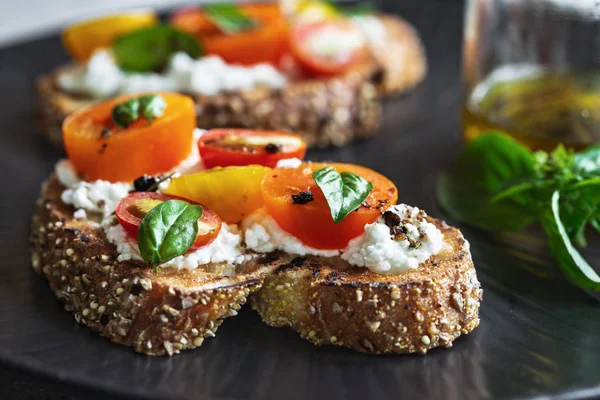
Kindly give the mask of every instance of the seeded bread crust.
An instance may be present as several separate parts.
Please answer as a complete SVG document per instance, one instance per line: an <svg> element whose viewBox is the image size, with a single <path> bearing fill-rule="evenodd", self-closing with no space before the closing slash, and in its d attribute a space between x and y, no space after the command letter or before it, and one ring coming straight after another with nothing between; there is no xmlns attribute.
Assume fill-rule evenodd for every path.
<svg viewBox="0 0 600 400"><path fill-rule="evenodd" d="M374 273L365 268L352 267L339 258L301 257L282 255L271 260L274 272L267 277L261 290L250 298L250 303L268 325L278 327L287 326L297 331L305 339L316 345L330 344L347 347L360 352L373 354L394 353L424 353L438 346L451 347L453 341L461 335L471 332L479 323L478 312L482 293L471 258L468 242L464 239L460 231L434 219L430 219L442 232L450 247L420 265L417 269L398 276L387 276Z"/></svg>
<svg viewBox="0 0 600 400"><path fill-rule="evenodd" d="M400 93L409 90L425 78L427 68L426 57L417 33L407 22L396 16L378 15L388 32L385 42L372 48L373 60L357 67L345 76L328 79L296 81L279 90L263 88L225 93L212 96L190 93L197 103L197 123L200 128L237 127L257 129L269 129L293 131L302 135L310 147L342 146L356 139L368 138L376 133L381 123L381 106L379 98L382 94ZM64 92L57 85L57 77L60 72L70 69L72 64L59 68L49 75L41 76L36 83L36 113L43 132L54 143L62 145L61 125L67 115L78 109L94 103L92 99Z"/></svg>
<svg viewBox="0 0 600 400"><path fill-rule="evenodd" d="M66 310L72 312L77 322L88 326L113 342L132 347L135 351L151 355L172 355L184 350L201 346L205 337L213 337L224 318L236 315L239 308L245 303L248 296L259 289L268 270L259 260L235 268L238 273L234 278L219 274L221 265L212 265L205 270L187 270L161 269L157 272L143 263L135 261L117 262L118 255L114 246L107 242L102 229L91 220L74 220L72 207L64 204L59 198L63 188L54 175L43 185L42 191L33 220L31 236L32 262L34 270L46 278L55 296L63 303Z"/></svg>

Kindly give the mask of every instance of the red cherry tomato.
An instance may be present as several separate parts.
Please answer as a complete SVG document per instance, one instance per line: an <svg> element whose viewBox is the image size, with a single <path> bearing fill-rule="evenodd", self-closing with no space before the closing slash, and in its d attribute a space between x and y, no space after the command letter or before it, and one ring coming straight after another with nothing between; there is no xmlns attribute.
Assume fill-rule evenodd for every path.
<svg viewBox="0 0 600 400"><path fill-rule="evenodd" d="M181 200L177 197L154 192L133 192L126 197L120 200L116 208L116 216L120 224L128 233L132 238L137 238L138 230L142 220L147 213L153 208L163 202L174 199ZM207 245L214 241L218 235L221 228L221 220L219 216L209 209L203 206L203 214L198 223L198 235L190 250L194 250Z"/></svg>
<svg viewBox="0 0 600 400"><path fill-rule="evenodd" d="M343 20L336 20L305 24L299 24L294 27L291 34L291 52L297 62L306 74L313 76L332 76L339 75L345 72L354 64L362 59L365 51L364 40L360 32L348 22Z"/></svg>
<svg viewBox="0 0 600 400"><path fill-rule="evenodd" d="M202 160L206 168L233 166L260 165L274 167L279 160L289 158L303 158L306 151L306 144L299 135L277 131L269 131L242 129L215 129L208 132L200 138L198 145Z"/></svg>

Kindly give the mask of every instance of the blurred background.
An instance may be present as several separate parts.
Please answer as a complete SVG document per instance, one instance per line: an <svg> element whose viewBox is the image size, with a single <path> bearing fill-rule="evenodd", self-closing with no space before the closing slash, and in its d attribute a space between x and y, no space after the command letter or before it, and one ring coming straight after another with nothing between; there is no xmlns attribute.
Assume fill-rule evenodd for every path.
<svg viewBox="0 0 600 400"><path fill-rule="evenodd" d="M2 24L0 24L0 46L17 43L31 39L59 29L66 24L78 21L82 19L116 11L134 8L150 8L164 11L174 6L199 3L199 1L194 2L177 0L106 0L98 1L66 0L27 0L15 1L3 0L0 5L0 13L2 17Z"/></svg>
<svg viewBox="0 0 600 400"><path fill-rule="evenodd" d="M0 47L22 42L59 30L67 24L83 19L121 10L136 8L150 8L161 11L165 11L177 6L207 3L209 1L159 0L104 0L100 1L80 0L22 0L18 1L2 0L0 4L0 12L2 22L0 26ZM403 7L413 7L424 1L410 0L380 0L371 2L383 6L391 6L397 3ZM440 2L454 3L463 3L463 0L444 0ZM243 2L246 0L239 0L235 2ZM433 4L438 2L428 1Z"/></svg>

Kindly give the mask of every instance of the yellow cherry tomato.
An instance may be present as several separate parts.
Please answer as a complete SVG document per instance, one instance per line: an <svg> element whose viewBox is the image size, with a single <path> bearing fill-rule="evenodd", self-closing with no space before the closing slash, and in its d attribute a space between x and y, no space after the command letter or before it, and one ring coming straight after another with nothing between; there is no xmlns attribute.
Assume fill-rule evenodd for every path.
<svg viewBox="0 0 600 400"><path fill-rule="evenodd" d="M84 61L90 58L97 49L110 47L116 38L126 33L145 27L157 24L158 18L156 14L150 11L134 12L110 15L81 22L70 26L63 31L62 40L64 46L69 54L77 61Z"/></svg>
<svg viewBox="0 0 600 400"><path fill-rule="evenodd" d="M330 21L340 17L338 11L330 4L322 1L308 0L302 0L294 2L291 12L293 21L298 24L307 24L325 21Z"/></svg>
<svg viewBox="0 0 600 400"><path fill-rule="evenodd" d="M261 190L261 183L264 177L271 169L267 167L258 165L249 165L247 166L234 166L222 168L217 168L179 177L173 178L169 185L163 193L174 196L181 197L205 205L214 211L226 223L237 223L263 205Z"/></svg>

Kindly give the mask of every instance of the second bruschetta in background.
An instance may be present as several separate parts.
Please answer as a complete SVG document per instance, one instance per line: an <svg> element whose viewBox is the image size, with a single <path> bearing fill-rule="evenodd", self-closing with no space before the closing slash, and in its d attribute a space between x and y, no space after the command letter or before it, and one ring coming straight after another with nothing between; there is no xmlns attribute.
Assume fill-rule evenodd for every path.
<svg viewBox="0 0 600 400"><path fill-rule="evenodd" d="M153 90L177 91L192 96L197 107L197 125L202 128L235 127L294 131L302 135L309 146L340 146L358 138L365 138L375 134L381 122L380 96L410 89L424 78L426 71L425 55L417 34L409 24L397 17L370 12L351 15L325 2L301 2L294 8L282 10L277 3L235 5L224 3L178 11L169 19L169 25L160 25L152 14L123 14L81 23L64 30L63 43L78 63L61 67L38 80L36 90L38 115L44 132L53 142L61 143L61 122L75 110L101 100L122 94Z"/></svg>

